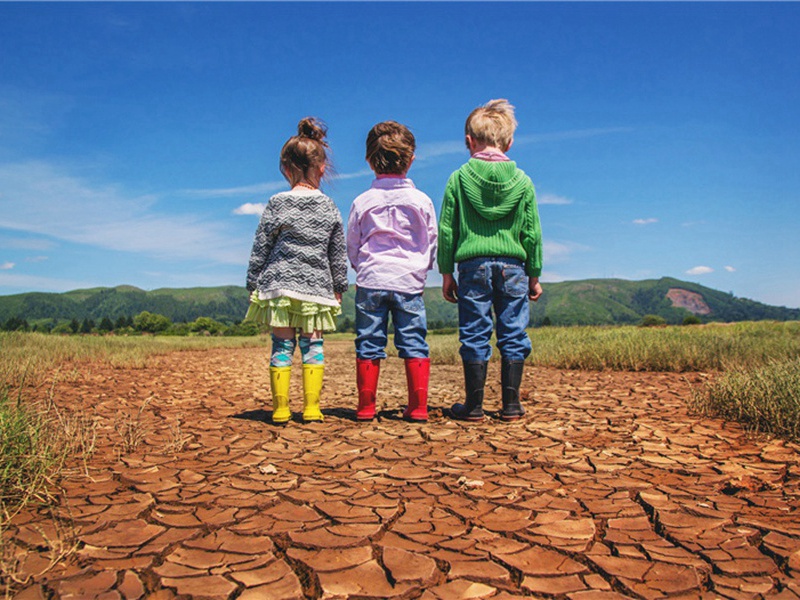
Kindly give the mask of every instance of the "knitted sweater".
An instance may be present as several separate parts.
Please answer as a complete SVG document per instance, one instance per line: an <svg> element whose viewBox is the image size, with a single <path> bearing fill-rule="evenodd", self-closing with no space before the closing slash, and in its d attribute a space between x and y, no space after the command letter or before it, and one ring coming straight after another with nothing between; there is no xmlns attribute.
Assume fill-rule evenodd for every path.
<svg viewBox="0 0 800 600"><path fill-rule="evenodd" d="M542 264L541 230L534 187L530 179L513 161L496 162L471 159L452 174L446 186L439 222L438 266L441 274L453 274L454 263L477 257L512 257L524 261L527 275L535 278L541 274Z"/></svg>
<svg viewBox="0 0 800 600"><path fill-rule="evenodd" d="M333 293L344 293L347 289L347 263L343 224L340 213L331 199L317 190L284 192L274 195L265 208L256 232L249 264L246 284L248 291L258 290L261 300L282 296L329 305L338 305Z"/></svg>

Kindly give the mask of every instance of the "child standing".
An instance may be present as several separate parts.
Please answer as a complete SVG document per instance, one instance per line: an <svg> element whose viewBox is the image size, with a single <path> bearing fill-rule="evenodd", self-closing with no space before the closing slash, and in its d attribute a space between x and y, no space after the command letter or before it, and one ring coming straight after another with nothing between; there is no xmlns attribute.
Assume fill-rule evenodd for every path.
<svg viewBox="0 0 800 600"><path fill-rule="evenodd" d="M345 242L341 215L332 200L318 189L329 162L325 138L327 131L323 123L313 118L305 118L298 124L298 133L285 143L280 154L280 171L291 185L291 190L273 195L264 210L256 232L247 275L247 288L251 295L251 303L246 318L270 326L272 333L270 372L274 423L286 423L291 417L288 396L292 358L299 337L303 366L304 408L302 417L306 421L323 421L319 403L324 371L323 332L336 329L335 317L340 313L341 294L348 288Z"/></svg>
<svg viewBox="0 0 800 600"><path fill-rule="evenodd" d="M427 421L427 397L430 367L425 306L422 295L428 270L432 269L436 250L437 227L434 207L429 197L417 189L406 175L414 159L415 137L404 125L391 121L376 124L369 132L366 142L366 159L377 176L370 188L353 201L348 221L347 250L349 259L357 274L356 311L356 326L357 384L359 396L357 420L373 420L375 414L376 392L381 360L386 357L388 317L391 313L395 331L394 341L400 357L404 359L408 389L408 405L403 414L404 419L415 421Z"/></svg>
<svg viewBox="0 0 800 600"><path fill-rule="evenodd" d="M513 142L513 135L517 125L513 107L505 99L491 101L472 111L465 124L465 141L471 155L470 160L451 175L446 186L439 227L438 265L443 277L443 295L446 300L458 304L460 349L465 377L466 402L452 405L451 415L459 420L480 421L484 415L482 408L487 367L491 353L492 309L495 315L497 344L501 354L502 408L501 419L518 420L525 412L520 403L519 392L524 363L531 351L531 343L526 331L529 319L528 300L537 301L542 293L539 277L542 269L541 231L533 183L506 155ZM453 277L454 263L458 263L458 283Z"/></svg>

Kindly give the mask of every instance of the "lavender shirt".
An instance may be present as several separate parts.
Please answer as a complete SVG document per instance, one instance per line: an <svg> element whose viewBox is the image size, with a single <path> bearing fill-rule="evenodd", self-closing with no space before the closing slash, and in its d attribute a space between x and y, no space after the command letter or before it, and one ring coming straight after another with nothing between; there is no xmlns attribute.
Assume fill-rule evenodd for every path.
<svg viewBox="0 0 800 600"><path fill-rule="evenodd" d="M415 294L422 293L428 271L433 267L436 254L437 224L433 203L427 195L416 189L411 179L399 177L382 177L373 181L371 188L356 198L351 206L347 230L347 251L350 262L357 274L356 285L367 288L396 291Z"/></svg>

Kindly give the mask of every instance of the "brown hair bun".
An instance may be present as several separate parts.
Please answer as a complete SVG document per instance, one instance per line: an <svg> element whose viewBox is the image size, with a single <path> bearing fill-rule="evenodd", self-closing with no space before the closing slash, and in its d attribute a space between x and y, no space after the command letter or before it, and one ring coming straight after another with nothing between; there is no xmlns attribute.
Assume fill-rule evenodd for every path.
<svg viewBox="0 0 800 600"><path fill-rule="evenodd" d="M298 124L298 136L311 139L319 142L326 146L328 144L324 141L327 134L327 127L324 122L313 117L307 117L302 119Z"/></svg>

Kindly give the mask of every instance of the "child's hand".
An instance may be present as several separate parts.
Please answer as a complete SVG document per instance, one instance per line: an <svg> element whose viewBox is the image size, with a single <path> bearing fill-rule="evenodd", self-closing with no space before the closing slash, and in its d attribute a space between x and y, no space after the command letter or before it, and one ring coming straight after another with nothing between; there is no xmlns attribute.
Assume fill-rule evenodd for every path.
<svg viewBox="0 0 800 600"><path fill-rule="evenodd" d="M538 278L539 277L531 277L529 280L529 294L528 296L530 300L536 302L542 296L543 290Z"/></svg>
<svg viewBox="0 0 800 600"><path fill-rule="evenodd" d="M342 299L342 294L337 292L338 293L334 293L335 298L341 305Z"/></svg>
<svg viewBox="0 0 800 600"><path fill-rule="evenodd" d="M442 293L445 300L452 303L457 303L458 286L452 274L443 274L443 280Z"/></svg>

